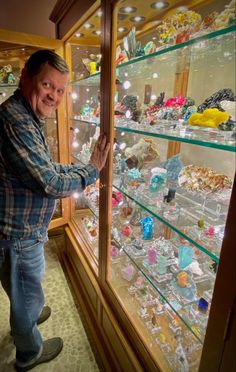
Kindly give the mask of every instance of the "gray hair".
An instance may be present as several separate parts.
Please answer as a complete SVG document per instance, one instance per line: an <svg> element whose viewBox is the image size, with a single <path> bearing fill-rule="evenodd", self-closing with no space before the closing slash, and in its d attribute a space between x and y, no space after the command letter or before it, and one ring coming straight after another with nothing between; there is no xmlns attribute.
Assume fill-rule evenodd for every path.
<svg viewBox="0 0 236 372"><path fill-rule="evenodd" d="M29 76L32 77L40 73L42 67L46 64L47 64L54 68L62 73L69 73L69 68L64 59L57 54L53 51L52 50L42 49L44 50L39 50L33 53L25 63L25 67Z"/></svg>

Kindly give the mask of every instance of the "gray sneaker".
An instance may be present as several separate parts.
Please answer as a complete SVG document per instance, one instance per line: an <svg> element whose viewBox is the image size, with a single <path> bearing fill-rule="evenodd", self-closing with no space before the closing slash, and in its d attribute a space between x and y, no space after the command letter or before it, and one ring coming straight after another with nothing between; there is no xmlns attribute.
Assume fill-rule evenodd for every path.
<svg viewBox="0 0 236 372"><path fill-rule="evenodd" d="M37 365L48 362L55 358L61 351L63 347L63 340L59 337L54 337L56 338L52 338L45 341L43 341L43 350L41 355L37 360L32 363L28 365L23 367L16 363L15 364L15 370L18 372L22 372L30 370L37 366Z"/></svg>

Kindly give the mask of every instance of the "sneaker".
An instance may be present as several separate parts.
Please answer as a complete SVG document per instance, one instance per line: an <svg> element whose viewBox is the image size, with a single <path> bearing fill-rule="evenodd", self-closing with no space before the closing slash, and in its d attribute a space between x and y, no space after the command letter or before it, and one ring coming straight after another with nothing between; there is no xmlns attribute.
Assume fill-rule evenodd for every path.
<svg viewBox="0 0 236 372"><path fill-rule="evenodd" d="M59 337L54 337L56 338L52 338L45 341L43 341L43 350L41 355L37 360L30 364L26 366L22 366L18 363L16 361L15 365L15 369L17 372L21 372L28 371L40 364L48 362L54 359L61 351L63 347L63 340Z"/></svg>

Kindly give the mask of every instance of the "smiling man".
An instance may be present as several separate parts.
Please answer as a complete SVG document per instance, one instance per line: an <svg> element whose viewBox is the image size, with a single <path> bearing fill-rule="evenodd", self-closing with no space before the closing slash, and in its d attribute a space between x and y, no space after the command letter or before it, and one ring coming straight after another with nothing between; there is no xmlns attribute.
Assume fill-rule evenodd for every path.
<svg viewBox="0 0 236 372"><path fill-rule="evenodd" d="M47 362L56 357L62 349L64 343L60 337L56 337L43 341L37 325L46 320L50 315L51 311L49 307L44 305L44 296L41 284L44 273L45 264L44 259L44 244L47 239L47 229L54 211L56 199L70 196L73 192L82 190L97 179L100 171L105 164L110 145L106 143L106 138L103 134L97 139L89 164L83 167L76 165L64 165L54 162L51 157L43 132L44 119L51 116L62 100L69 78L69 70L64 60L51 50L40 50L31 55L22 71L19 87L10 98L0 106L0 281L10 300L10 325L16 348L16 371L27 371L42 363Z"/></svg>

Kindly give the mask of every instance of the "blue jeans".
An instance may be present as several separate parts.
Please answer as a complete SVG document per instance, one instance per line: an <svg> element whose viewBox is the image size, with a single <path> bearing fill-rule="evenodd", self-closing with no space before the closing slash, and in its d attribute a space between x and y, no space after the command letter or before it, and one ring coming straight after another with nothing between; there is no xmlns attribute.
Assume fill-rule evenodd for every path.
<svg viewBox="0 0 236 372"><path fill-rule="evenodd" d="M44 296L41 284L45 270L44 249L44 241L40 241L35 239L19 240L16 239L12 240L0 240L0 280L4 289L8 296L10 301L10 324L16 347L16 359L19 365L23 367L33 362L40 357L42 350L42 338L37 326L37 321L44 305Z"/></svg>

